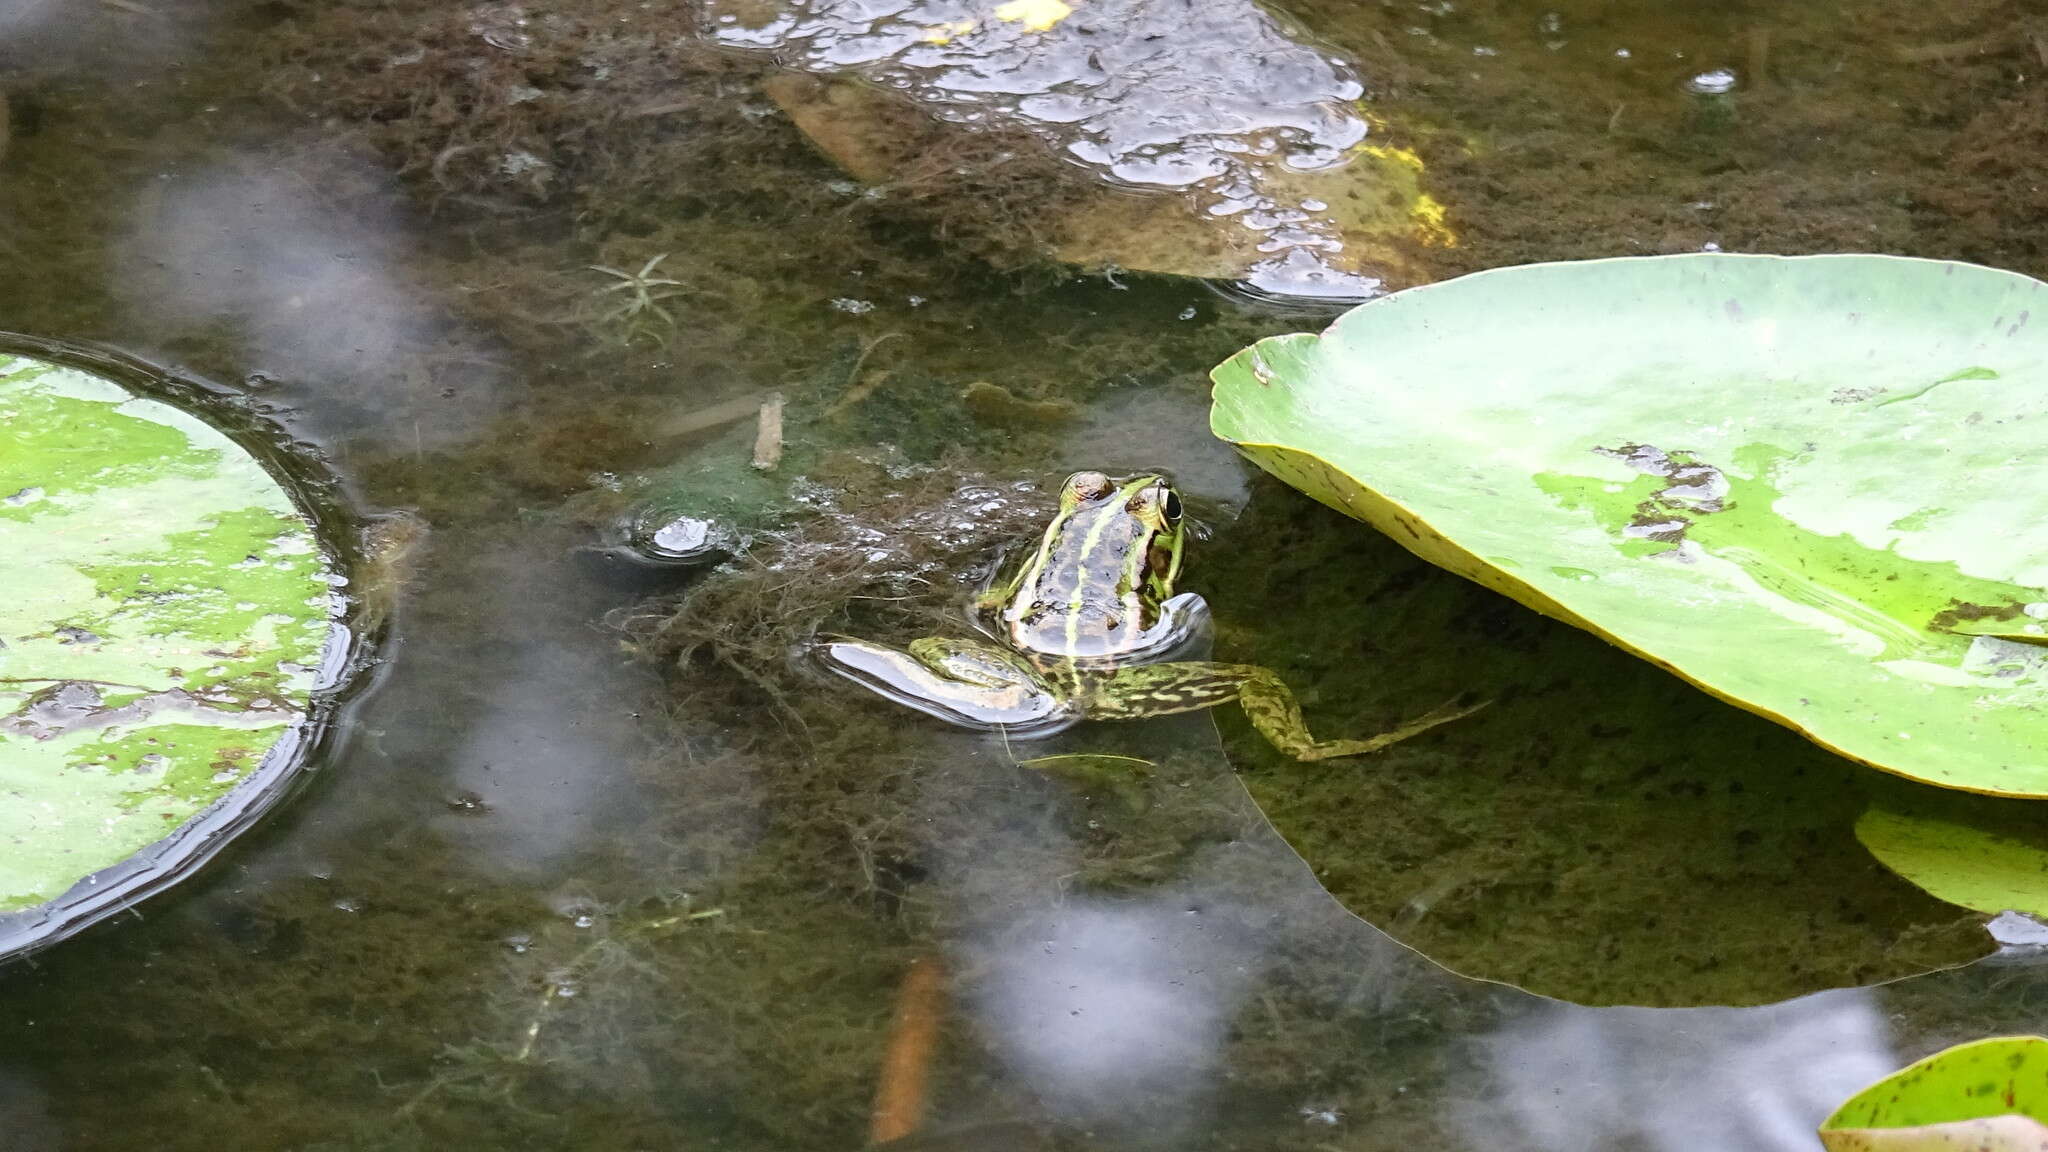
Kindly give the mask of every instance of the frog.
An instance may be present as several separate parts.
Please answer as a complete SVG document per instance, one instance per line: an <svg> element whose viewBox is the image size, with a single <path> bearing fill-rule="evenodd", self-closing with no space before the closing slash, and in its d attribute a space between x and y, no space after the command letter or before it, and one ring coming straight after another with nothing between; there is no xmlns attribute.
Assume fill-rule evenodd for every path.
<svg viewBox="0 0 2048 1152"><path fill-rule="evenodd" d="M1173 483L1159 471L1116 479L1099 470L1071 474L1060 487L1057 512L1015 571L988 584L973 603L987 639L925 637L898 648L843 636L822 640L819 655L827 669L884 697L957 725L1021 737L1049 735L1085 720L1130 720L1196 711L1236 702L1257 731L1280 752L1301 762L1367 755L1476 711L1485 705L1452 702L1379 734L1364 738L1319 740L1310 733L1295 695L1279 675L1265 666L1177 658L1201 631L1209 612L1200 594L1175 591L1194 526Z"/></svg>

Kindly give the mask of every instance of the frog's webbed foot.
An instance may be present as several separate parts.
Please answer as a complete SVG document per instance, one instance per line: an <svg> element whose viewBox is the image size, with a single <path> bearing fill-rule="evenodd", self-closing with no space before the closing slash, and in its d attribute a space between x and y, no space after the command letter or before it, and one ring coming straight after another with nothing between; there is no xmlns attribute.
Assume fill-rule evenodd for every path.
<svg viewBox="0 0 2048 1152"><path fill-rule="evenodd" d="M1448 704L1379 735L1363 739L1316 741L1309 732L1297 700L1277 674L1262 666L1201 662L1174 662L1121 669L1095 684L1084 704L1088 716L1107 719L1144 717L1197 710L1237 700L1254 727L1279 750L1296 759L1310 761L1369 754L1437 726L1476 712L1487 704Z"/></svg>
<svg viewBox="0 0 2048 1152"><path fill-rule="evenodd" d="M1316 741L1309 732L1297 700L1279 676L1266 668L1253 668L1257 674L1247 679L1239 690L1239 702L1249 720L1278 750L1300 761L1315 761L1373 753L1440 725L1467 716L1487 706L1492 701L1464 704L1454 701L1369 738Z"/></svg>
<svg viewBox="0 0 2048 1152"><path fill-rule="evenodd" d="M1078 719L1073 706L1047 688L1029 665L1005 649L973 641L926 638L911 642L908 652L856 640L835 640L820 645L817 655L827 669L896 702L957 725L987 730L1004 729L1031 736L1048 734Z"/></svg>

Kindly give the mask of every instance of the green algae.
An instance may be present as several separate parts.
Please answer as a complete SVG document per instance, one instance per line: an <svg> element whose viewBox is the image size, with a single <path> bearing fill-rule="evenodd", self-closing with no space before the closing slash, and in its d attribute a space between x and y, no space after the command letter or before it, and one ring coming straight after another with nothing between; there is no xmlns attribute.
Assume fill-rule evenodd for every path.
<svg viewBox="0 0 2048 1152"><path fill-rule="evenodd" d="M1848 533L1825 534L1801 526L1775 510L1784 494L1769 479L1774 469L1798 454L1774 446L1754 443L1734 450L1728 457L1742 472L1721 469L1689 452L1667 453L1665 467L1713 473L1722 492L1705 508L1662 475L1644 473L1618 486L1610 479L1543 471L1532 478L1538 488L1562 507L1587 513L1608 533L1618 554L1632 561L1664 559L1676 563L1727 560L1792 613L1807 609L1834 616L1854 631L1876 637L1882 646L1877 659L1934 661L1958 669L1970 656L1969 636L1981 635L1983 619L2023 620L2025 606L2040 599L2040 588L1974 576L1953 560L1919 560L1889 548L1873 548ZM1903 533L1941 513L1925 508L1888 526ZM1605 455L1628 456L1630 446L1600 450Z"/></svg>
<svg viewBox="0 0 2048 1152"><path fill-rule="evenodd" d="M508 7L266 2L205 8L228 19L201 34L176 22L189 5L86 5L70 16L115 25L102 46L187 45L175 83L122 68L64 72L46 59L6 78L17 128L0 177L1 297L13 326L156 347L226 381L266 373L276 402L316 407L330 384L245 341L232 319L171 325L150 295L119 303L144 266L126 232L137 202L251 140L343 215L396 195L418 227L399 266L458 327L393 349L392 373L419 390L349 401L373 421L307 424L372 501L419 508L438 533L398 625L413 682L369 699L343 755L298 803L148 915L7 972L0 1021L17 1136L112 1150L722 1147L778 1151L859 1147L896 970L932 942L947 898L919 848L957 832L977 847L1015 848L973 824L923 832L902 795L937 779L962 806L1033 787L1044 773L994 774L829 701L795 700L818 739L802 740L764 694L706 651L645 710L591 699L584 734L622 727L645 737L646 811L586 835L568 859L515 873L478 848L496 815L448 809L461 742L490 723L478 700L528 698L475 680L538 622L512 577L582 542L544 531L562 494L713 451L646 436L662 416L793 381L792 410L837 404L850 350L900 327L870 364L1076 403L1090 423L1137 395L1194 412L1201 367L1252 338L1302 321L1247 313L1206 291L1106 290L1034 268L1029 211L1060 164L997 167L962 193L849 193L757 92L762 67L693 50L686 9L602 1L531 14L521 52L486 43ZM1714 794L1720 761L1760 758L1787 775L1826 771L1797 740L1641 669L1595 642L1420 568L1393 547L1269 486L1259 522L1227 526L1193 573L1226 618L1231 652L1321 679L1319 723L1367 725L1468 686L1521 693L1501 725L1372 781L1379 823L1328 828L1352 884L1388 880L1360 909L1385 924L1440 878L1445 895L1396 930L1467 971L1498 972L1584 999L1731 999L1899 974L1942 910L1855 868L1855 847L1748 869L1765 847L1838 842L1853 810L1772 830L1762 794ZM2043 90L2026 40L1900 68L1889 51L2015 29L2009 6L1866 5L1846 29L1839 9L1518 4L1379 7L1313 0L1287 6L1357 62L1402 124L1441 121L1485 150L1423 145L1465 242L1427 255L1442 270L1639 250L1865 248L1971 258L2048 273L2048 231L2026 207L2048 171ZM1448 1082L1444 1036L1483 1037L1495 1021L1454 994L1380 967L1341 921L1307 939L1260 925L1279 951L1223 1050L1213 1134L1185 1144L1249 1149L1458 1147L1467 1137L1451 1120L1484 1086ZM1060 779L1023 815L1084 837L1086 878L1141 890L1185 875L1187 773L1169 761L1149 818L1092 804ZM662 251L692 292L666 355L579 327L593 262L633 268ZM2031 1000L2010 970L1978 967L1886 999L1902 1038L1985 1034ZM531 1062L507 1068L482 1049L518 1049L549 976L611 927L659 915L665 886L730 911L704 931L621 937L542 1029ZM1740 132L1686 134L1669 61L1739 54L1752 24L1772 33L1774 90L1745 71ZM934 1124L1034 1105L964 1019L947 1035ZM1602 897L1615 837L1570 835L1587 779L1669 853L1619 862L1682 938L1660 942L1641 905ZM1057 477L1070 437L953 438L1005 479ZM476 420L474 439L420 449L412 422L447 409ZM1073 884L1053 860L1044 885L981 893L991 909L1064 898ZM1315 786L1232 736L1252 784ZM921 450L947 443L946 390L919 391ZM539 191L499 169L511 147L546 158L557 176ZM890 440L895 415L855 405L836 436ZM594 613L639 594L581 587L549 614ZM577 930L551 901L585 888L598 900L599 927ZM1759 920L1760 891L1822 917ZM1549 50L1537 18L1557 6L1571 43ZM367 157L388 186L332 161L334 147ZM734 650L788 639L765 616ZM1151 437L1155 423L1117 418L1115 443ZM1348 1114L1340 1127L1308 1126L1310 1103ZM1206 833L1218 845L1266 833L1228 824ZM841 295L878 302L866 317L829 309ZM1163 760L1148 724L1127 750ZM1507 791L1456 787L1475 770Z"/></svg>

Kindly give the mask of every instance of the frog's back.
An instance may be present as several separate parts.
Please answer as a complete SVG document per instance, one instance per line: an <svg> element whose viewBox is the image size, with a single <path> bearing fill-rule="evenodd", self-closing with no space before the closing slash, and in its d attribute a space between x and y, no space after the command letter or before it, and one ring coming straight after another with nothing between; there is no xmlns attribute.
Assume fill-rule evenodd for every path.
<svg viewBox="0 0 2048 1152"><path fill-rule="evenodd" d="M1114 660L1146 626L1142 602L1129 581L1126 561L1143 532L1140 523L1125 515L1074 516L1048 544L1044 562L1018 591L1003 616L1011 646L1032 657L1088 663Z"/></svg>

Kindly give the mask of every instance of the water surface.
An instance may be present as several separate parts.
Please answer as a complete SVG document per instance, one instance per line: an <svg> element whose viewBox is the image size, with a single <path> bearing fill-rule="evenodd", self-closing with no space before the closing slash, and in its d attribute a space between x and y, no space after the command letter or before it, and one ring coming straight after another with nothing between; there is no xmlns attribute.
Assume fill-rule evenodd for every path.
<svg viewBox="0 0 2048 1152"><path fill-rule="evenodd" d="M0 328L103 343L245 390L332 465L360 514L407 508L432 527L408 563L385 663L303 794L179 890L0 975L0 1109L11 1149L854 1148L865 1144L906 973L943 969L918 1147L1806 1150L1813 1124L1860 1083L1948 1041L2037 1027L2047 969L2030 950L1869 988L1986 950L1975 921L1884 874L1849 835L1867 796L1912 794L1432 568L1238 465L1204 433L1205 369L1247 342L1330 314L1193 283L1048 264L1029 226L1087 167L1007 162L876 190L831 167L762 93L774 56L711 42L689 12L633 3L0 3L0 80L10 127L0 166ZM1435 275L1533 259L1695 250L1892 251L2045 272L2040 67L2017 5L1301 3L1206 16L1317 37L1311 89L1363 87L1374 135L1413 152L1459 243L1402 254ZM950 607L1005 541L1031 532L1059 475L1168 466L1215 534L1192 553L1189 582L1213 603L1219 655L1271 663L1303 691L1319 734L1367 733L1467 689L1498 697L1488 714L1351 767L1280 764L1229 715L1090 727L1029 747L945 729L793 669L784 654L812 626L899 640L960 624ZM750 523L750 558L723 572L636 566L604 551L604 525L646 496ZM790 440L775 472L751 469L753 428L703 414L782 391ZM1044 754L1135 758L1142 774L1079 758L1054 771L1018 763ZM961 396L981 381L1024 406L975 410Z"/></svg>

